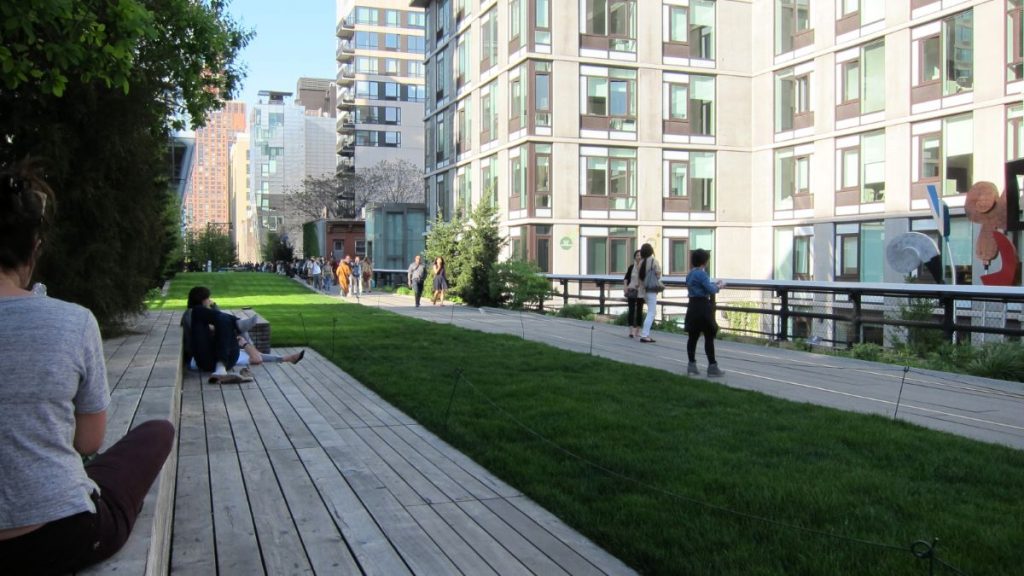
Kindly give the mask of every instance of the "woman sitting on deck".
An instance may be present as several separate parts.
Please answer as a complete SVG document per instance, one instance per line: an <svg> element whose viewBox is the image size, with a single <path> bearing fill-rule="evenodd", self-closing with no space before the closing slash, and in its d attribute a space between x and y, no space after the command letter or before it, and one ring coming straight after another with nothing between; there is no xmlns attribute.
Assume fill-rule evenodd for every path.
<svg viewBox="0 0 1024 576"><path fill-rule="evenodd" d="M174 426L166 420L152 420L137 426L107 450L83 465L83 457L96 454L104 441L109 395L101 337L96 320L90 311L75 304L34 294L28 289L41 248L52 191L28 166L0 172L0 351L0 467L0 572L7 574L56 574L76 571L110 557L124 545L141 510L145 496L173 446Z"/></svg>

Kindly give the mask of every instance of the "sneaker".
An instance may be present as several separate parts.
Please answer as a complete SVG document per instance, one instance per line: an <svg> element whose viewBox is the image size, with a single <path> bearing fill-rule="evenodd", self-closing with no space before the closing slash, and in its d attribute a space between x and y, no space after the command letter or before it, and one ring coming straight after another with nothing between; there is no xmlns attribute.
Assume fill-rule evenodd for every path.
<svg viewBox="0 0 1024 576"><path fill-rule="evenodd" d="M688 362L687 373L689 375L699 375L700 373L696 362ZM717 365L716 366L717 369Z"/></svg>
<svg viewBox="0 0 1024 576"><path fill-rule="evenodd" d="M713 363L708 366L707 373L708 376L721 376L725 373L719 368L717 363Z"/></svg>

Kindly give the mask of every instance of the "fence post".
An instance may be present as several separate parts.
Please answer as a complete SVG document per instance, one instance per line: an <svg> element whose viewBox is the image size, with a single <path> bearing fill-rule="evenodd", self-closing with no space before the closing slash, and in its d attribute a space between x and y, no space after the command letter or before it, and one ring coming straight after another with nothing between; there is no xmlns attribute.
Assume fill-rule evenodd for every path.
<svg viewBox="0 0 1024 576"><path fill-rule="evenodd" d="M943 308L943 320L942 325L943 331L946 337L947 341L954 342L955 332L954 326L955 320L955 300L948 297L940 298Z"/></svg>
<svg viewBox="0 0 1024 576"><path fill-rule="evenodd" d="M780 325L778 335L778 339L783 342L788 340L788 321L790 316L789 311L789 306L788 289L781 289L776 293L781 297Z"/></svg>
<svg viewBox="0 0 1024 576"><path fill-rule="evenodd" d="M862 315L861 298L861 294L858 292L851 292L850 297L851 301L853 304L853 319L852 317L853 333L852 338L849 344L856 344L861 342Z"/></svg>
<svg viewBox="0 0 1024 576"><path fill-rule="evenodd" d="M602 280L598 280L599 294L599 315L605 315L605 282Z"/></svg>
<svg viewBox="0 0 1024 576"><path fill-rule="evenodd" d="M568 306L569 297L568 290L568 281L569 280L565 279L560 280L562 288L563 308Z"/></svg>

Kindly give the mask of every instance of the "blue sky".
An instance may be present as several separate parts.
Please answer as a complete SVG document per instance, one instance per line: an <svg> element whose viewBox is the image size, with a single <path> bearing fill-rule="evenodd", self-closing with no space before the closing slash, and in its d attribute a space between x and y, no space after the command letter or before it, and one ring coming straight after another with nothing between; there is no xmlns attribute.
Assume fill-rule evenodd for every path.
<svg viewBox="0 0 1024 576"><path fill-rule="evenodd" d="M236 98L250 104L256 103L259 90L272 90L294 92L297 79L301 77L335 78L336 74L335 0L233 0L229 6L230 13L245 29L254 29L257 35L243 51L240 57L247 69L247 75Z"/></svg>

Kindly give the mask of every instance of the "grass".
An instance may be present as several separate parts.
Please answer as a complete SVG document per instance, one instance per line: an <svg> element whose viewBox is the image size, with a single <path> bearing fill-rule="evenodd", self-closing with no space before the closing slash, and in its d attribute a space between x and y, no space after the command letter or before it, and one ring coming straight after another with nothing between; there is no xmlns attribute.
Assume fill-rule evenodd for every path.
<svg viewBox="0 0 1024 576"><path fill-rule="evenodd" d="M642 573L735 575L928 574L927 566L906 551L912 541L939 537L939 557L968 574L1013 574L1024 564L1024 453L886 419L794 403L655 370L564 351L511 336L487 334L403 317L368 306L350 305L309 292L293 282L267 273L179 274L167 298L151 304L160 308L183 308L186 291L194 284L208 285L222 308L252 306L272 322L275 346L310 345L405 412ZM551 447L511 421L508 414L558 445L616 474L609 474ZM784 524L900 547L891 549L814 534ZM458 369L464 370L447 423L444 416ZM782 524L770 524L743 515L766 517Z"/></svg>

